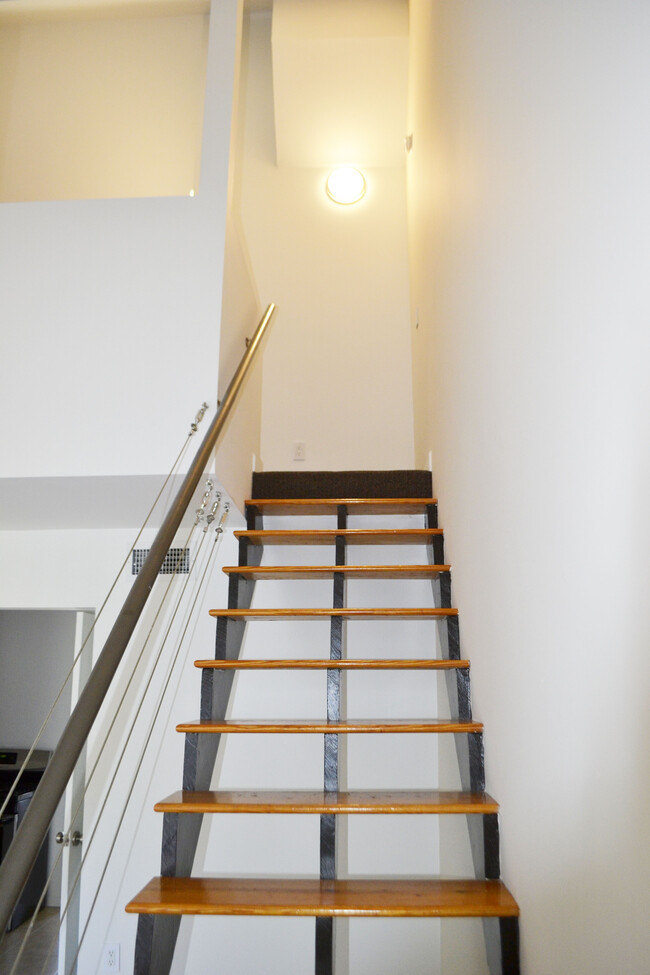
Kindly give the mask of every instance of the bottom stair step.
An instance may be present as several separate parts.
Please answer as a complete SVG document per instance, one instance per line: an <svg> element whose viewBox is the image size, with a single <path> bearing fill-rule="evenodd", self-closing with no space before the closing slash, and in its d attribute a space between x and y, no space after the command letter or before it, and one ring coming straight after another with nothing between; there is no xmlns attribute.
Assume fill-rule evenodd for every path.
<svg viewBox="0 0 650 975"><path fill-rule="evenodd" d="M497 880L338 880L334 881L157 877L153 879L126 907L127 913L177 915L223 915L414 917L515 917L519 915L517 903L502 882Z"/></svg>

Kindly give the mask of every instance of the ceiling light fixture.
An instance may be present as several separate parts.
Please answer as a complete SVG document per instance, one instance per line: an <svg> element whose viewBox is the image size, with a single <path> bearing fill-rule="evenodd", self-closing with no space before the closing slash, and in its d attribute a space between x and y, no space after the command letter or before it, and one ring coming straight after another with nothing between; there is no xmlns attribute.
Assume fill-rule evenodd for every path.
<svg viewBox="0 0 650 975"><path fill-rule="evenodd" d="M360 201L366 191L366 182L362 173L357 169L350 167L342 167L332 171L327 178L326 187L327 194L335 203L343 205L350 205Z"/></svg>

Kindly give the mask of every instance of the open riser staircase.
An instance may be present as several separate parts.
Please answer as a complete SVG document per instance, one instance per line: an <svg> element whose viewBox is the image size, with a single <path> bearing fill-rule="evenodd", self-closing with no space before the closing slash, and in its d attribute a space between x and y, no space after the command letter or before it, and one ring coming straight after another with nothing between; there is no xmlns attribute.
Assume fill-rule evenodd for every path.
<svg viewBox="0 0 650 975"><path fill-rule="evenodd" d="M482 917L490 975L519 975L518 906L500 879L498 805L485 791L482 725L471 718L469 662L460 655L458 612L451 604L451 567L444 562L444 545L428 471L393 472L269 473L254 475L252 498L247 504L247 530L235 533L239 540L239 565L223 568L229 577L228 608L210 611L217 619L216 657L195 662L202 672L200 717L177 725L186 740L182 790L155 805L163 815L161 876L153 879L125 908L139 917L134 970L137 975L166 975L170 970L181 917L193 914L315 917L315 975L334 975L336 917ZM336 867L340 817L358 814L464 816L467 821L475 875L466 879L416 878L339 879ZM194 878L192 871L203 815L244 814L308 814L320 817L320 879ZM340 790L340 735L403 734L405 747L411 734L454 735L462 790ZM211 791L211 782L222 735L321 735L324 743L323 790ZM390 671L437 672L446 683L451 718L350 720L342 711L341 675L372 670ZM326 672L326 719L226 719L234 673L268 670ZM345 621L351 619L410 619L438 621L441 652L437 657L356 659L346 657ZM323 618L330 622L330 659L240 659L246 624L256 620L295 620ZM425 579L432 581L432 605L415 608L363 608L346 606L346 580L355 578L404 580ZM332 608L304 609L254 609L251 602L256 583L266 580L301 580L332 579ZM374 545L426 545L428 564L367 565L363 548ZM262 560L266 545L319 545L328 556L315 565L271 565ZM313 515L314 528L265 529L264 518L278 514L287 517ZM382 527L382 517L398 515L421 515L421 528ZM348 528L348 517L359 514L373 516L373 528ZM336 527L318 528L324 514L334 518Z"/></svg>

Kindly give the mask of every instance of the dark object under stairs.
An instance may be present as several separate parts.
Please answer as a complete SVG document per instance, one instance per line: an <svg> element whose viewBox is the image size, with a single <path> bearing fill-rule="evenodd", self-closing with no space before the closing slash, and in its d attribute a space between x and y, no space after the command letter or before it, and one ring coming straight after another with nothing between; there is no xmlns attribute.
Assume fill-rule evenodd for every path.
<svg viewBox="0 0 650 975"><path fill-rule="evenodd" d="M224 567L229 577L228 609L210 611L217 618L216 659L197 661L202 673L200 718L177 726L186 736L183 789L155 806L164 815L161 876L153 879L129 904L126 911L139 914L134 975L168 975L181 919L184 914L315 916L315 974L334 975L334 920L337 916L396 917L483 917L490 975L519 975L518 905L500 879L498 806L485 792L482 725L471 718L469 662L460 658L458 611L452 607L450 567L444 563L443 533L438 527L436 500L431 498L431 474L427 471L385 472L274 472L254 475L252 498L247 505L247 530L235 533L239 540L239 566ZM336 878L337 819L355 813L466 815L476 876L465 879L388 879L340 880ZM244 880L190 876L203 815L221 813L309 813L320 816L320 880ZM339 791L339 735L383 732L454 734L463 791ZM209 792L221 735L236 733L287 733L324 735L324 789L319 792L297 791ZM451 719L347 721L341 716L341 674L352 669L436 670L447 680ZM327 673L327 720L225 721L234 672L255 669L324 669ZM346 660L344 619L348 618L415 617L442 620L440 659ZM316 616L331 618L330 660L239 660L246 622L257 619L295 619ZM346 578L431 578L436 608L355 610L346 606ZM252 610L251 603L256 580L322 578L333 579L333 608L326 610ZM264 544L329 544L335 559L318 566L261 565ZM366 566L356 556L360 546L375 544L427 544L430 564ZM335 515L337 528L266 532L263 527L264 514L303 515ZM349 514L391 515L419 513L424 517L421 529L347 529ZM354 564L349 564L348 549L355 553Z"/></svg>

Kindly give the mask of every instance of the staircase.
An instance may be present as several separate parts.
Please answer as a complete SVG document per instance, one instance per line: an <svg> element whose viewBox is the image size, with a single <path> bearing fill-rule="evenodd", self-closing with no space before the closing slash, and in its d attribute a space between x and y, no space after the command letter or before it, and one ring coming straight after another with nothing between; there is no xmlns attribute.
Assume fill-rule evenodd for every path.
<svg viewBox="0 0 650 975"><path fill-rule="evenodd" d="M247 505L247 530L234 533L239 540L239 565L224 568L229 577L229 608L210 611L217 620L216 659L196 661L202 675L200 719L177 725L186 738L183 789L155 806L163 815L162 876L153 879L127 906L126 911L139 914L135 975L164 975L169 971L181 917L188 914L315 917L315 975L334 973L334 919L338 917L483 917L490 975L519 975L518 906L499 878L498 804L485 793L482 725L471 718L469 662L460 658L458 611L451 606L450 566L444 563L443 540L428 472L406 472L276 473L254 475L252 500ZM359 814L466 816L476 876L466 879L337 879L337 842L339 817ZM191 877L193 861L203 814L309 814L320 817L320 879L236 879ZM463 791L340 791L339 786L339 736L382 733L454 735ZM324 736L324 778L322 791L209 791L220 739L223 734L291 734ZM446 680L451 718L347 720L342 709L341 675L349 671L437 671ZM326 719L225 720L235 671L289 670L326 672ZM439 659L347 659L345 645L346 619L438 619L441 651ZM330 620L330 659L239 659L245 627L249 621L316 619ZM435 606L419 608L355 608L346 606L346 580L351 579L431 579ZM255 583L271 579L301 580L320 578L333 580L332 608L312 609L252 609ZM376 544L427 545L429 564L365 565L362 547ZM265 545L318 545L335 554L317 565L261 565ZM336 519L336 528L264 530L264 516L277 515ZM382 516L423 515L421 528L380 528ZM376 515L377 526L370 529L348 528L349 515Z"/></svg>

